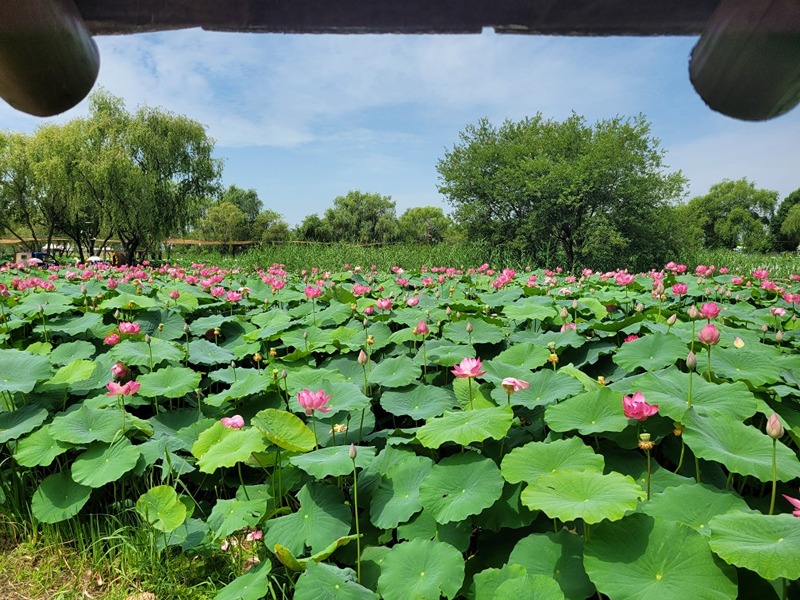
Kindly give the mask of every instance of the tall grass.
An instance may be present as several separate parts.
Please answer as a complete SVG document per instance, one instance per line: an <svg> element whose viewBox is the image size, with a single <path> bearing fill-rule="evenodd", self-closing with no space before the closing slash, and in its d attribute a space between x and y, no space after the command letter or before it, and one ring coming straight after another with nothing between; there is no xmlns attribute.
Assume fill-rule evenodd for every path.
<svg viewBox="0 0 800 600"><path fill-rule="evenodd" d="M800 273L800 255L791 253L773 254L743 253L730 250L703 250L683 257L681 261L692 267L701 264L729 268L732 273L748 274L755 269L768 269L772 278L786 278L793 274Z"/></svg>

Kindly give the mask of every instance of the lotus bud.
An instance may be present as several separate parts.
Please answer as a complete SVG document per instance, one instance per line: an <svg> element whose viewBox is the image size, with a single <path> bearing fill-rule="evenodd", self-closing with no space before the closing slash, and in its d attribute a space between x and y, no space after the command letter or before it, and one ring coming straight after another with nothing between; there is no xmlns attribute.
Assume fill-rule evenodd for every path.
<svg viewBox="0 0 800 600"><path fill-rule="evenodd" d="M775 334L775 339L777 342L781 342L783 339L783 334L781 330L777 330Z"/></svg>
<svg viewBox="0 0 800 600"><path fill-rule="evenodd" d="M688 315L691 319L695 319L699 316L699 312L697 308L693 305L688 308L687 313Z"/></svg>
<svg viewBox="0 0 800 600"><path fill-rule="evenodd" d="M363 367L367 364L368 358L366 354L363 349L359 352L357 360L359 364Z"/></svg>
<svg viewBox="0 0 800 600"><path fill-rule="evenodd" d="M286 370L284 369L282 369L280 374L281 378L285 380L288 376L288 374Z"/></svg>
<svg viewBox="0 0 800 600"><path fill-rule="evenodd" d="M366 318L364 318L362 322L363 327L366 328L368 327L368 319Z"/></svg>
<svg viewBox="0 0 800 600"><path fill-rule="evenodd" d="M691 350L687 356L685 360L687 369L691 372L695 370L697 365L697 361L695 355Z"/></svg>
<svg viewBox="0 0 800 600"><path fill-rule="evenodd" d="M231 368L235 369L236 367L236 365L235 360L231 360L230 363Z"/></svg>
<svg viewBox="0 0 800 600"><path fill-rule="evenodd" d="M117 320L119 320L121 315L119 309L116 309L114 313L114 318Z"/></svg>
<svg viewBox="0 0 800 600"><path fill-rule="evenodd" d="M673 313L667 320L668 326L672 326L676 323L677 319L677 313Z"/></svg>
<svg viewBox="0 0 800 600"><path fill-rule="evenodd" d="M560 316L562 319L566 319L569 317L569 313L566 307L562 307L561 311L560 312Z"/></svg>
<svg viewBox="0 0 800 600"><path fill-rule="evenodd" d="M184 323L183 328L183 332L186 334L188 334L189 330L189 325L186 323ZM118 316L115 318L119 318ZM117 313L119 312L118 310Z"/></svg>
<svg viewBox="0 0 800 600"><path fill-rule="evenodd" d="M767 333L768 331L768 326L765 324L761 327L762 333Z"/></svg>
<svg viewBox="0 0 800 600"><path fill-rule="evenodd" d="M573 299L572 303L572 307L575 311L578 307L578 301L577 299Z"/></svg>
<svg viewBox="0 0 800 600"><path fill-rule="evenodd" d="M776 440L780 438L784 435L784 429L782 424L776 413L773 412L769 418L766 425L766 432L772 439Z"/></svg>
<svg viewBox="0 0 800 600"><path fill-rule="evenodd" d="M744 347L745 346L745 342L743 341L741 337L738 336L734 339L733 344L736 349L740 349Z"/></svg>
<svg viewBox="0 0 800 600"><path fill-rule="evenodd" d="M151 338L149 334L145 334L145 335L144 339L145 343L150 344L151 342Z"/></svg>
<svg viewBox="0 0 800 600"><path fill-rule="evenodd" d="M643 312L644 308L644 306L641 302L636 305L636 312L639 313Z"/></svg>
<svg viewBox="0 0 800 600"><path fill-rule="evenodd" d="M348 453L349 458L354 462L357 456L357 452L356 447L354 443L351 443Z"/></svg>
<svg viewBox="0 0 800 600"><path fill-rule="evenodd" d="M448 317L452 314L452 310L450 306L447 306L445 310L445 312Z"/></svg>
<svg viewBox="0 0 800 600"><path fill-rule="evenodd" d="M469 321L467 321L466 328L467 333L472 333L474 329L473 328L472 323Z"/></svg>

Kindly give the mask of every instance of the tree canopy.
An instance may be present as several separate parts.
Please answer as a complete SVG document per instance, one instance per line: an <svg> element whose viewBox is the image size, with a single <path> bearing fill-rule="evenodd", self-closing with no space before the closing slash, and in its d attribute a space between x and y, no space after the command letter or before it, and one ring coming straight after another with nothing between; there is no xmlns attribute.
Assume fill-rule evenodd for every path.
<svg viewBox="0 0 800 600"><path fill-rule="evenodd" d="M485 118L461 132L459 142L446 152L437 165L440 183L439 190L455 208L455 218L466 227L468 235L529 256L538 264L561 262L571 269L580 264L619 266L622 256L634 268L651 265L669 255L671 250L663 235L669 227L663 208L682 197L685 181L680 172L667 173L660 142L650 134L650 124L643 117L607 119L589 126L583 117L573 114L562 123L539 115L518 122L506 121L498 128Z"/></svg>

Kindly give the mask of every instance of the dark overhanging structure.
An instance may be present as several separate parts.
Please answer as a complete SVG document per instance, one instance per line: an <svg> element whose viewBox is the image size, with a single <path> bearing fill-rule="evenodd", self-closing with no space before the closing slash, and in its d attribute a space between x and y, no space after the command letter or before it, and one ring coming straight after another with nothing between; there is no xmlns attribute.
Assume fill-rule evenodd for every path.
<svg viewBox="0 0 800 600"><path fill-rule="evenodd" d="M603 36L700 35L687 66L690 81L710 108L735 118L755 121L769 119L787 112L800 102L800 0L0 0L0 97L16 109L37 116L51 116L74 107L91 91L99 70L100 56L92 35L130 34L198 27L208 30L262 33L347 34L370 33L432 34L479 33L485 26L505 34Z"/></svg>

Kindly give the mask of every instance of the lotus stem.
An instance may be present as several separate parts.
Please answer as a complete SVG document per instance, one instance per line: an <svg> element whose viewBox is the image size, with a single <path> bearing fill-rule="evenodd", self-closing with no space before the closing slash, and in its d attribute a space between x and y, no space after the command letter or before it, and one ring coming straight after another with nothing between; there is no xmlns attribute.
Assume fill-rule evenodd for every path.
<svg viewBox="0 0 800 600"><path fill-rule="evenodd" d="M649 501L651 498L651 454L650 450L646 450L647 464L647 500Z"/></svg>
<svg viewBox="0 0 800 600"><path fill-rule="evenodd" d="M354 493L354 512L356 527L357 560L357 583L361 584L361 557L360 528L358 508L358 484L357 479L356 456L355 446L351 445L349 454L353 463Z"/></svg>
<svg viewBox="0 0 800 600"><path fill-rule="evenodd" d="M772 486L770 506L768 515L772 515L774 513L774 509L776 497L777 477L777 459L776 455L777 451L777 439L773 438L772 441Z"/></svg>
<svg viewBox="0 0 800 600"><path fill-rule="evenodd" d="M311 417L312 429L314 437L315 443L314 450L315 448L315 450L319 448L318 440L316 432L315 419L313 412L312 411Z"/></svg>
<svg viewBox="0 0 800 600"><path fill-rule="evenodd" d="M470 377L468 378L469 398L469 409L473 411L473 399L472 382L472 378Z"/></svg>

